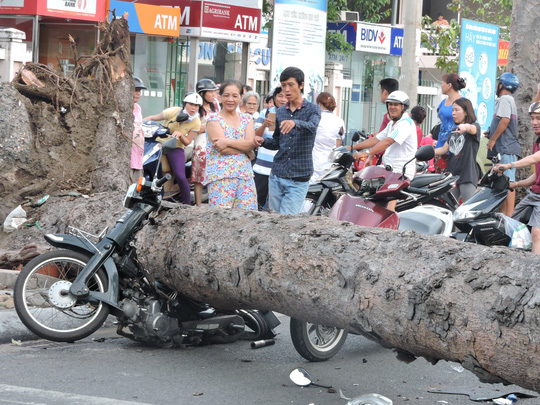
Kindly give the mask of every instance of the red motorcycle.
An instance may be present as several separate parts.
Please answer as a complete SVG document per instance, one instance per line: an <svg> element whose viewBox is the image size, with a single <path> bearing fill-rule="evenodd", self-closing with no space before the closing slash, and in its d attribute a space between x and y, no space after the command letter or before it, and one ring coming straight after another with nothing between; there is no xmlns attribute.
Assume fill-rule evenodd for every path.
<svg viewBox="0 0 540 405"><path fill-rule="evenodd" d="M450 236L453 227L452 214L450 210L430 205L420 205L414 208L400 212L387 209L386 204L393 200L409 198L416 198L420 195L430 193L425 189L411 187L411 180L404 175L405 167L416 159L420 161L428 161L434 157L434 147L427 145L418 149L414 158L404 165L403 173L394 173L391 167L377 166L370 166L356 173L353 178L353 183L359 190L353 195L345 195L338 200L330 212L329 217L363 226L405 230L413 230L419 233L428 234L438 234ZM453 188L453 182L448 182L447 189Z"/></svg>

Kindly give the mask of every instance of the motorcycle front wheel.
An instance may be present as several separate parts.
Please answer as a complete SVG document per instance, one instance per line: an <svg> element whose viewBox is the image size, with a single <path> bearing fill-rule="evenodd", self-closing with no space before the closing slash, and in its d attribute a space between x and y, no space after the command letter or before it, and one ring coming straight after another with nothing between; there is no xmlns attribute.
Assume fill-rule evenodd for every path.
<svg viewBox="0 0 540 405"><path fill-rule="evenodd" d="M19 317L25 326L37 335L48 340L64 342L72 342L88 336L94 332L103 324L109 313L109 306L100 302L91 302L87 299L78 299L69 292L72 283L89 260L88 256L67 250L58 250L45 253L31 260L21 271L16 281L14 289L14 300L15 308ZM100 269L88 282L88 288L92 291L105 292L107 288L107 280L104 270Z"/></svg>
<svg viewBox="0 0 540 405"><path fill-rule="evenodd" d="M345 342L348 334L347 330L315 324L291 318L290 325L290 332L292 341L295 348L300 355L307 360L313 362L325 361L333 357L341 348Z"/></svg>
<svg viewBox="0 0 540 405"><path fill-rule="evenodd" d="M317 206L317 200L312 198L313 197L307 196L304 201L301 212L307 214L311 216L328 216L329 213L332 207L328 202L323 203L323 205Z"/></svg>

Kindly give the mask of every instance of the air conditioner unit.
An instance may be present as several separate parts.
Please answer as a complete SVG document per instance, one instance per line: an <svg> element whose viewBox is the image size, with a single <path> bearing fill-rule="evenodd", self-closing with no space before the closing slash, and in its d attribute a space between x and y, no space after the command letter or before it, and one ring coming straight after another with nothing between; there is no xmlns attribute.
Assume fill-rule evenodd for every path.
<svg viewBox="0 0 540 405"><path fill-rule="evenodd" d="M339 12L341 21L359 21L359 13L355 11L341 11Z"/></svg>

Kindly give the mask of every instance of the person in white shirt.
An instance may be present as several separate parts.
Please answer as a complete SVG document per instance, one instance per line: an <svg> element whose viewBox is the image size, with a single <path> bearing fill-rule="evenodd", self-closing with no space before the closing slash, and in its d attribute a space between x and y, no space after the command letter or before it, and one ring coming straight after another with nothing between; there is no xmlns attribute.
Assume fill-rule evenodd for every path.
<svg viewBox="0 0 540 405"><path fill-rule="evenodd" d="M329 155L334 148L341 145L345 125L343 119L333 113L337 105L334 97L329 92L321 92L316 100L317 104L321 107L321 119L317 130L312 154L313 158L314 173L309 182L314 183L330 169L332 163L328 161Z"/></svg>
<svg viewBox="0 0 540 405"><path fill-rule="evenodd" d="M357 144L353 148L357 150L366 149L370 148L368 152L357 153L353 156L356 160L365 159L365 166L370 166L373 156L384 152L383 159L383 164L391 166L394 173L402 173L404 164L413 159L417 150L417 136L416 127L413 121L409 115L405 113L410 105L410 100L406 93L398 90L391 93L386 101L387 110L391 120L385 129L375 136ZM416 166L414 160L405 167L405 176L412 180L416 171ZM395 206L395 201L391 201L388 206L392 210Z"/></svg>

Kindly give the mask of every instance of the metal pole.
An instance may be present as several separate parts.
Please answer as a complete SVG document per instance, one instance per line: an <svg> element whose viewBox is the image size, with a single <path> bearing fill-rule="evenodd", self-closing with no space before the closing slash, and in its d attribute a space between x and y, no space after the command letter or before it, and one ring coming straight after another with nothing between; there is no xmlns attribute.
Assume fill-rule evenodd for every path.
<svg viewBox="0 0 540 405"><path fill-rule="evenodd" d="M397 22L398 4L398 0L392 0L392 10L391 25L394 26L395 26Z"/></svg>
<svg viewBox="0 0 540 405"><path fill-rule="evenodd" d="M404 9L404 35L403 42L402 65L400 80L400 89L404 91L409 97L411 104L411 108L417 104L417 94L419 70L418 66L417 43L417 32L419 32L421 25L421 20L422 0L405 0Z"/></svg>

